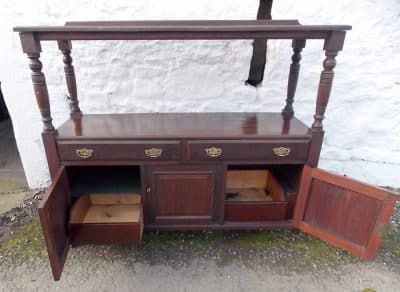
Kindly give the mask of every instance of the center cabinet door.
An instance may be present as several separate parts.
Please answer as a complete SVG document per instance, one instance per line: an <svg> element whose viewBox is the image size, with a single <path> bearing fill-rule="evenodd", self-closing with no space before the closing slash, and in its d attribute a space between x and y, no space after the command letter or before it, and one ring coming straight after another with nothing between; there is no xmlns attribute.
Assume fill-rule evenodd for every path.
<svg viewBox="0 0 400 292"><path fill-rule="evenodd" d="M221 209L220 186L220 167L213 165L204 165L200 166L163 166L149 167L147 178L148 183L147 187L149 222L156 225L161 224L165 225L206 224L216 220Z"/></svg>
<svg viewBox="0 0 400 292"><path fill-rule="evenodd" d="M305 166L303 172L298 196L294 216L294 225L303 231L369 260L373 260L376 255L388 221L392 213L396 199L396 195L383 189L360 182L343 176L337 175L315 168Z"/></svg>
<svg viewBox="0 0 400 292"><path fill-rule="evenodd" d="M44 196L38 207L38 211L44 236L54 280L59 280L61 275L66 258L70 245L70 239L67 233L67 224L70 207L70 197L68 185L68 180L65 167L59 168L54 177L51 185Z"/></svg>

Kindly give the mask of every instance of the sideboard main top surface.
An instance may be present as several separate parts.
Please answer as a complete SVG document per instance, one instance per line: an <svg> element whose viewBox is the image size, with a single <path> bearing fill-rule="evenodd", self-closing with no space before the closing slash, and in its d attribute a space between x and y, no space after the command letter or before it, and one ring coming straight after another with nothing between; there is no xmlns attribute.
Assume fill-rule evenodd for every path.
<svg viewBox="0 0 400 292"><path fill-rule="evenodd" d="M57 131L57 139L82 139L99 138L110 139L127 138L131 139L156 138L248 138L257 139L302 138L309 137L309 129L306 125L296 118L286 119L279 113L137 113L133 114L85 114L80 117L72 118L59 127Z"/></svg>

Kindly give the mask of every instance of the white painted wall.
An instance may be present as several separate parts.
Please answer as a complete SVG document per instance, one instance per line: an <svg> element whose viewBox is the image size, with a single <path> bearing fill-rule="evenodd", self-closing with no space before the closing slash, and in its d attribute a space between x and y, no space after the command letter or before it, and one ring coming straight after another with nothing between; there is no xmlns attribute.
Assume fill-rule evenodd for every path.
<svg viewBox="0 0 400 292"><path fill-rule="evenodd" d="M251 41L141 41L133 42L117 41L75 42L73 51L81 108L86 113L214 111L280 111L284 103L287 78L291 52L290 41L270 41L268 61L264 84L257 95L256 89L242 85L247 76L251 51ZM282 0L274 2L273 15L275 19L298 19L305 24L352 24L354 29L347 36L344 50L337 58L336 76L325 123L326 132L320 166L326 169L337 171L374 184L400 186L400 2L396 0L374 1L353 1ZM22 0L16 1L0 0L0 77L5 98L13 120L17 142L30 188L47 185L49 178L41 137L41 123L31 84L27 58L22 54L18 36L10 30L17 25L61 25L68 20L127 20L150 19L255 19L259 0L198 0L194 1L174 0L120 0L108 1L68 0ZM311 125L314 110L317 84L323 61L322 41L309 41L303 55L302 68L295 104L296 115ZM43 62L49 88L54 123L57 127L68 118L68 113L61 57L54 42L43 44Z"/></svg>

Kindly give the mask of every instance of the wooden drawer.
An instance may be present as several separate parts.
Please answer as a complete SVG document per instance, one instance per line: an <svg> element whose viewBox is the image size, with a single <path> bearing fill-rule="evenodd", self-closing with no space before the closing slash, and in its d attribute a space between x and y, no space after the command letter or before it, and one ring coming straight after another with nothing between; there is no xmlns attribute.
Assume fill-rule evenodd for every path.
<svg viewBox="0 0 400 292"><path fill-rule="evenodd" d="M143 232L143 210L139 195L103 195L89 195L80 197L74 205L71 211L68 233L71 239L71 243L75 245L93 243L109 243L136 244L140 243Z"/></svg>
<svg viewBox="0 0 400 292"><path fill-rule="evenodd" d="M287 202L246 202L236 203L225 203L225 221L262 221L285 220L286 216L287 206Z"/></svg>
<svg viewBox="0 0 400 292"><path fill-rule="evenodd" d="M225 203L225 221L263 221L284 220L286 217L288 203L285 199L283 188L269 170L228 170L227 175L227 184L226 189L227 193Z"/></svg>
<svg viewBox="0 0 400 292"><path fill-rule="evenodd" d="M307 160L309 141L307 140L291 140L285 141L279 140L275 141L269 140L217 140L213 141L209 140L192 140L188 142L188 155L190 160L273 160L289 162L303 162Z"/></svg>
<svg viewBox="0 0 400 292"><path fill-rule="evenodd" d="M182 160L182 147L180 141L175 140L173 141L98 141L81 142L69 141L58 141L57 145L60 157L60 161L81 161L100 160L104 161L115 160Z"/></svg>

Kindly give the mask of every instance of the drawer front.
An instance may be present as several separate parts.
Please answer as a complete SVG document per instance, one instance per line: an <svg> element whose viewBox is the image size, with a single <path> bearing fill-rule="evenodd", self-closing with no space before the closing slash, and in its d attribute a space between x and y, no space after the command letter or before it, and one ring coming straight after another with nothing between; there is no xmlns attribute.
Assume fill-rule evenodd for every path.
<svg viewBox="0 0 400 292"><path fill-rule="evenodd" d="M96 142L91 141L89 142L58 141L57 145L61 161L84 161L99 160L103 161L116 160L182 160L182 147L180 141L112 141L106 142L102 141Z"/></svg>
<svg viewBox="0 0 400 292"><path fill-rule="evenodd" d="M143 220L143 208L141 205L140 214L140 218L139 222L103 223L70 223L68 226L68 234L73 245L84 244L102 243L107 244L139 244L142 238L144 225Z"/></svg>
<svg viewBox="0 0 400 292"><path fill-rule="evenodd" d="M270 202L260 203L245 202L241 203L225 203L225 221L272 221L285 220L286 216L287 206L287 202Z"/></svg>
<svg viewBox="0 0 400 292"><path fill-rule="evenodd" d="M308 153L309 141L307 140L299 140L295 141L291 140L285 141L280 140L275 141L255 140L221 140L209 141L193 140L188 142L188 155L190 160L273 160L290 162L291 161L306 161Z"/></svg>
<svg viewBox="0 0 400 292"><path fill-rule="evenodd" d="M69 227L69 235L71 239L71 243L74 245L85 244L101 244L99 243L108 244L139 244L141 241L143 230L143 222L139 222L135 223L104 223L70 224Z"/></svg>

